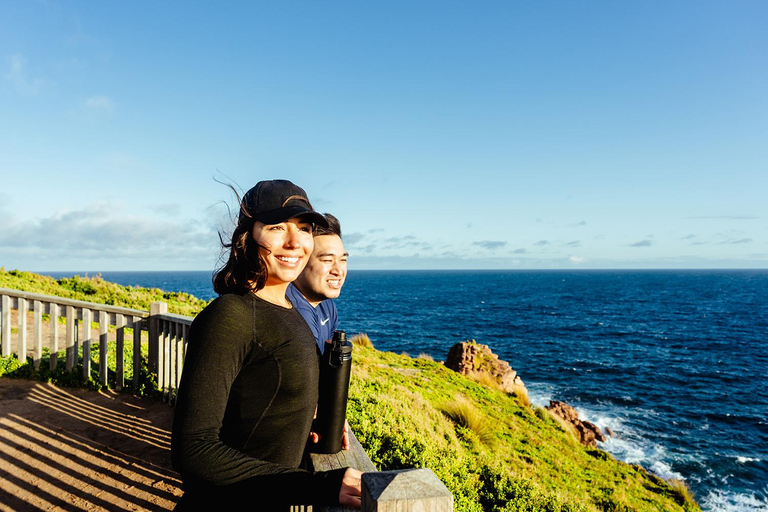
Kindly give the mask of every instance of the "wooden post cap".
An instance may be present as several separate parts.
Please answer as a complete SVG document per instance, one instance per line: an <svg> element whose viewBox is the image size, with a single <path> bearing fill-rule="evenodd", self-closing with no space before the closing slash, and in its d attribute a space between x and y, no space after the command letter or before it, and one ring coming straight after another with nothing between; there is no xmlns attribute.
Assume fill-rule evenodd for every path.
<svg viewBox="0 0 768 512"><path fill-rule="evenodd" d="M453 510L453 499L452 495L445 486L429 468L413 469L363 473L362 478L362 511L367 512L403 512L407 511L430 512L449 512Z"/></svg>

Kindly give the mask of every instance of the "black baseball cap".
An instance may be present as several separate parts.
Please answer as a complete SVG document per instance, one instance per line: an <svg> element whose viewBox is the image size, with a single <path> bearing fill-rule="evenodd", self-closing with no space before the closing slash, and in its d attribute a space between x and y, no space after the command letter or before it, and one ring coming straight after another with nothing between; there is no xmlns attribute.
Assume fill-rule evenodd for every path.
<svg viewBox="0 0 768 512"><path fill-rule="evenodd" d="M304 190L290 181L280 179L260 181L243 196L241 203L240 218L241 222L249 218L267 224L277 224L292 218L299 217L315 224L328 228L328 223L325 217L313 209Z"/></svg>

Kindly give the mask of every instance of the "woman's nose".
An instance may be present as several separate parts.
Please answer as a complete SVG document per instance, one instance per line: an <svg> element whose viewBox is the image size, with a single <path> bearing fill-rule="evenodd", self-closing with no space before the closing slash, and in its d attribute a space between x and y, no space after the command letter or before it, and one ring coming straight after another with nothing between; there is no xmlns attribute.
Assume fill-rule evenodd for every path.
<svg viewBox="0 0 768 512"><path fill-rule="evenodd" d="M289 227L286 233L284 246L292 248L297 248L301 246L301 238L300 233L298 229L289 225Z"/></svg>

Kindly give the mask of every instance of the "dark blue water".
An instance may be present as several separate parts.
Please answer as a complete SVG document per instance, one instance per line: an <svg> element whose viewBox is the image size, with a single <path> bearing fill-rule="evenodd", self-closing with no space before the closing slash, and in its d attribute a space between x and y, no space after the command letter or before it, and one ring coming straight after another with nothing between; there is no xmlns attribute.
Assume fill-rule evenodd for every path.
<svg viewBox="0 0 768 512"><path fill-rule="evenodd" d="M743 511L768 510L768 271L737 271L351 271L341 297L337 300L342 328L350 333L367 332L378 349L429 355L442 360L452 344L469 339L488 345L522 375L534 403L545 405L553 398L573 404L584 418L616 432L602 447L626 462L639 463L665 478L684 478L706 511ZM213 298L209 272L185 273L104 273L102 277L111 281L185 291L206 299Z"/></svg>

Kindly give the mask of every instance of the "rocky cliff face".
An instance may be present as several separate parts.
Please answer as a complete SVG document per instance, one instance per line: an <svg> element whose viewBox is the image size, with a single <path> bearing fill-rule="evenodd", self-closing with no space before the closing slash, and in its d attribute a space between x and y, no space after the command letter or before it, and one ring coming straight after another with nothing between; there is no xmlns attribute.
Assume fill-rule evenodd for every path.
<svg viewBox="0 0 768 512"><path fill-rule="evenodd" d="M447 368L480 381L491 380L501 389L509 393L528 396L527 390L522 380L506 361L500 360L487 345L477 344L474 340L455 344L450 350L444 363ZM595 447L597 441L605 441L606 437L597 426L590 422L581 420L575 408L564 402L552 400L546 408L566 423L572 425L579 437L580 442L586 446Z"/></svg>
<svg viewBox="0 0 768 512"><path fill-rule="evenodd" d="M590 422L579 419L577 411L570 405L564 402L551 400L550 405L545 408L575 428L581 443L586 446L595 447L597 441L605 442L606 438L597 426Z"/></svg>
<svg viewBox="0 0 768 512"><path fill-rule="evenodd" d="M509 393L521 394L527 397L528 393L522 380L506 361L500 360L487 345L478 344L473 341L469 341L456 344L450 349L445 362L445 366L459 373L475 378L480 378L484 376L493 380L499 388Z"/></svg>

